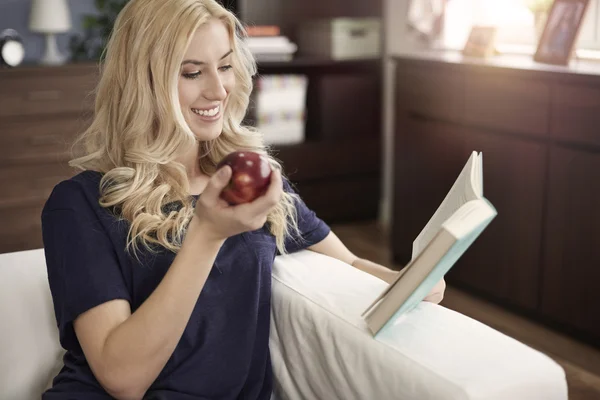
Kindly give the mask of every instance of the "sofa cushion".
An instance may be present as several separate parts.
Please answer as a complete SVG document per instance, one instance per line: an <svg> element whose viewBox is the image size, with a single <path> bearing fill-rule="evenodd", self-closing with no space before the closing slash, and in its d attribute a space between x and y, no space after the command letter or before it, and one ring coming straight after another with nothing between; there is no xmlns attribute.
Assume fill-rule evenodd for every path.
<svg viewBox="0 0 600 400"><path fill-rule="evenodd" d="M0 254L0 320L2 324L0 331L0 386L3 398L17 400L29 400L39 398L53 376L61 365L64 352L58 341L58 332L54 315L53 304L48 284L43 248L23 252Z"/></svg>
<svg viewBox="0 0 600 400"><path fill-rule="evenodd" d="M424 302L407 315L380 340L374 340L361 317L363 311L388 284L381 280L330 257L306 250L276 258L273 270L273 295L270 345L274 372L276 394L282 399L392 399L415 400L441 399L496 400L567 400L567 389L565 374L561 367L545 355L477 321L439 305Z"/></svg>

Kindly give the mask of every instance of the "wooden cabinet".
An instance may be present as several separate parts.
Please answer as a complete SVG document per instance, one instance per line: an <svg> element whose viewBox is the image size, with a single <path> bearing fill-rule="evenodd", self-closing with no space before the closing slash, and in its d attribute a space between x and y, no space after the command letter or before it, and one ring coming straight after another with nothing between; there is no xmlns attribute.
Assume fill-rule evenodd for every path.
<svg viewBox="0 0 600 400"><path fill-rule="evenodd" d="M600 153L583 151L559 147L554 147L550 153L546 233L543 261L544 268L541 311L547 317L566 326L570 326L587 333L591 338L600 338L599 286L600 274Z"/></svg>
<svg viewBox="0 0 600 400"><path fill-rule="evenodd" d="M542 136L547 135L550 109L549 84L543 81L521 78L513 76L506 76L490 73L471 73L465 79L465 85L464 89L466 122L471 125L485 127L491 129L519 133L538 135Z"/></svg>
<svg viewBox="0 0 600 400"><path fill-rule="evenodd" d="M97 68L92 64L57 67L25 67L0 71L0 168L0 184L3 190L0 194L0 212L2 223L0 230L0 252L8 252L41 247L41 210L53 187L59 182L72 176L76 172L67 165L70 155L70 142L86 127L93 109L93 97L91 93L97 81Z"/></svg>
<svg viewBox="0 0 600 400"><path fill-rule="evenodd" d="M480 131L431 121L408 119L403 128L412 132L399 143L397 151L403 161L396 164L396 196L393 228L395 237L394 242L403 246L398 252L404 263L410 260L412 240L417 236L443 200L473 150L483 152L485 195L497 209L498 216L458 263L449 274L449 280L474 289L486 288L486 292L495 297L528 309L535 309L537 305L542 221L542 208L537 205L543 203L544 190L543 183L545 160L545 149L541 145L518 139L508 139L493 135L486 135ZM496 243L500 243L510 251L495 251Z"/></svg>
<svg viewBox="0 0 600 400"><path fill-rule="evenodd" d="M552 136L560 140L573 143L589 144L590 143L600 146L600 136L598 128L600 124L600 87L597 85L591 87L585 84L570 85L558 84L554 87L552 99L552 119L550 132Z"/></svg>
<svg viewBox="0 0 600 400"><path fill-rule="evenodd" d="M297 145L274 146L274 156L282 162L286 173L305 202L319 216L329 223L377 218L380 195L381 157L381 63L377 60L356 60L338 61L300 57L290 62L259 63L259 75L280 74L302 74L308 77L306 112L305 142ZM252 108L248 115L252 121Z"/></svg>
<svg viewBox="0 0 600 400"><path fill-rule="evenodd" d="M449 275L450 280L475 289L483 289L488 294L507 303L530 311L537 309L540 273L540 260L543 207L539 207L544 201L544 177L546 158L546 149L539 143L496 135L488 135L483 132L470 131L464 141L467 151L475 150L483 152L484 194L499 212L496 218L472 246ZM463 166L467 159L466 155L460 162Z"/></svg>
<svg viewBox="0 0 600 400"><path fill-rule="evenodd" d="M597 285L600 279L600 137L597 106L600 102L600 77L558 71L514 68L408 57L397 57L393 221L391 242L395 261L404 264L410 260L412 243L448 192L472 151L483 152L484 194L497 209L498 215L447 275L448 282L600 346L600 292Z"/></svg>
<svg viewBox="0 0 600 400"><path fill-rule="evenodd" d="M402 105L405 110L421 115L453 121L461 121L464 117L465 99L460 90L464 84L464 73L460 71L449 70L442 74L431 73L430 69L417 66L397 65L397 75L402 76L402 80L397 82L400 90L396 91L396 103Z"/></svg>
<svg viewBox="0 0 600 400"><path fill-rule="evenodd" d="M407 118L398 122L403 132L411 132L396 138L395 153L394 217L392 226L393 250L396 260L405 265L411 258L412 243L444 198L464 165L466 154L465 136L460 128L451 125L445 126L435 122L412 118Z"/></svg>
<svg viewBox="0 0 600 400"><path fill-rule="evenodd" d="M336 60L311 56L308 50L300 45L293 61L259 63L259 75L278 74L301 74L308 77L305 138L306 142L300 145L275 148L275 154L283 163L284 169L306 203L321 217L330 223L361 219L375 219L378 214L380 196L381 166L381 140L382 66L379 59L360 59ZM249 24L279 25L282 34L297 42L298 27L309 21L336 18L382 18L383 0L362 1L358 0L314 0L292 1L270 0L235 0L240 19Z"/></svg>

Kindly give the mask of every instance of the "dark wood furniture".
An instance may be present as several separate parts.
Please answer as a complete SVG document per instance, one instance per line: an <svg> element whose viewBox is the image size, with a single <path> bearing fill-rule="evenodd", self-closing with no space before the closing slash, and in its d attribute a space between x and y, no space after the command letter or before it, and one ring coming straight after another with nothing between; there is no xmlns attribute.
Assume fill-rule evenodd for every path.
<svg viewBox="0 0 600 400"><path fill-rule="evenodd" d="M303 49L299 48L295 60L289 63L270 63L259 65L259 74L304 74L308 76L306 144L276 149L276 155L283 163L286 171L305 201L326 221L331 222L373 218L377 217L380 197L381 133L382 66L379 60L339 61L309 58L303 55ZM362 1L358 0L306 0L298 1L262 0L233 0L234 8L244 23L254 25L278 25L281 29L281 33L295 42L299 25L308 20L341 17L382 17L383 0Z"/></svg>
<svg viewBox="0 0 600 400"><path fill-rule="evenodd" d="M93 108L93 100L90 94L97 80L96 68L92 65L71 65L57 68L25 67L8 70L0 70L0 164L0 179L3 191L0 195L0 253L41 247L41 210L52 188L60 181L74 175L67 163L69 159L68 144L88 124Z"/></svg>
<svg viewBox="0 0 600 400"><path fill-rule="evenodd" d="M297 58L291 62L259 63L259 74L305 73L308 77L306 140L303 144L273 148L274 155L283 163L286 173L308 205L327 222L372 218L377 215L380 191L381 95L381 63L377 60L340 62L302 57L300 51ZM0 253L41 247L40 211L53 185L75 173L68 166L70 142L90 123L93 111L93 89L97 79L97 67L92 63L55 67L25 66L11 70L0 70L0 177L4 189L0 196ZM316 18L381 16L382 1L334 0L281 1L267 0L224 0L247 25L280 25L283 34L294 40L297 26L304 20Z"/></svg>
<svg viewBox="0 0 600 400"><path fill-rule="evenodd" d="M308 77L306 135L305 143L274 148L274 155L283 163L286 173L308 205L322 218L328 222L337 222L373 218L377 216L380 195L381 143L381 64L377 61L348 61L338 62L300 57L290 63L268 63L259 65L259 74L303 74Z"/></svg>
<svg viewBox="0 0 600 400"><path fill-rule="evenodd" d="M449 190L472 150L483 151L484 194L497 208L498 216L446 277L449 283L481 295L591 343L600 345L600 216L600 65L582 63L573 67L551 67L517 59L482 61L465 59L458 55L429 54L396 56L396 112L393 226L392 240L394 260L404 264L410 259L412 242Z"/></svg>
<svg viewBox="0 0 600 400"><path fill-rule="evenodd" d="M300 59L290 63L262 64L259 73L306 73L309 77L307 136L306 143L272 149L275 156L283 162L287 174L309 206L320 216L329 222L375 217L378 209L380 164L380 76L379 63L375 61L339 63L323 60ZM87 127L93 114L93 90L98 78L97 67L93 64L74 64L58 67L27 66L10 70L0 70L0 180L4 189L0 195L0 253L41 247L40 212L53 186L76 173L67 164L70 157L70 145L75 137Z"/></svg>

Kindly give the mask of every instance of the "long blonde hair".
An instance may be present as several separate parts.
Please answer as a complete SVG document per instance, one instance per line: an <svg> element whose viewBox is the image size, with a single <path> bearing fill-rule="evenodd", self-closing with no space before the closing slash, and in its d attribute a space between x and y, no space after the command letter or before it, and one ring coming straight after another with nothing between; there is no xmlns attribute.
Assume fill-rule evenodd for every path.
<svg viewBox="0 0 600 400"><path fill-rule="evenodd" d="M274 167L279 168L278 162L269 155L261 135L252 129L242 125L253 86L252 77L257 71L254 59L244 42L245 30L237 18L214 0L130 0L119 14L109 40L101 68L101 78L96 89L95 114L92 124L76 141L74 148L84 153L70 161L71 166L84 170L94 170L103 173L100 188L100 203L103 207L120 210L118 215L130 222L126 250L137 253L140 244L151 252L157 244L175 252L179 250L188 224L194 213L185 167L175 159L181 151L195 144L196 138L185 121L179 102L177 84L180 73L180 63L195 31L212 18L220 19L229 30L233 52L232 65L236 81L225 110L222 133L210 143L201 142L198 158L200 169L209 176L214 173L218 162L227 154L236 150L254 151L266 155ZM285 236L298 231L294 194L284 193L280 202L268 215L268 226L275 237L278 250L285 254L284 242ZM173 202L180 202L182 208L170 211L164 206Z"/></svg>

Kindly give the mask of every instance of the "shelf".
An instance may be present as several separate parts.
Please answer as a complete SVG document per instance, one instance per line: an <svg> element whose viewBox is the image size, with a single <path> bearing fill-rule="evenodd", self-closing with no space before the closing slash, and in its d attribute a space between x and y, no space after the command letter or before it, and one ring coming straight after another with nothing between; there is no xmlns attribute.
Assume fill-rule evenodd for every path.
<svg viewBox="0 0 600 400"><path fill-rule="evenodd" d="M297 57L290 61L272 61L258 62L258 74L288 73L297 71L305 73L317 72L318 73L335 73L351 71L374 71L379 72L381 64L381 59L334 60L325 58L307 57Z"/></svg>

